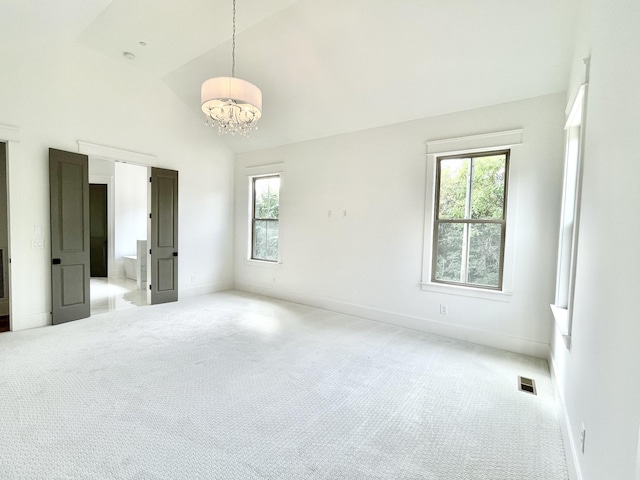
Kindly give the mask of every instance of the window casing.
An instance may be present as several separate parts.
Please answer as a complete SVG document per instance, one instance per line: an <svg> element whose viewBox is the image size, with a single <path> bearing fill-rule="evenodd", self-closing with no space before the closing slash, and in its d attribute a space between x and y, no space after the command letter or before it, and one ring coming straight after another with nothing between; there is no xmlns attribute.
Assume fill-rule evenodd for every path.
<svg viewBox="0 0 640 480"><path fill-rule="evenodd" d="M580 210L584 123L586 104L587 85L583 84L579 90L570 110L565 127L565 161L561 218L559 235L555 301L551 307L557 324L568 346L572 328L572 312L575 278L575 265L577 256Z"/></svg>
<svg viewBox="0 0 640 480"><path fill-rule="evenodd" d="M504 255L505 251L507 194L510 150L500 150L476 153L436 157L436 172L431 270L431 282L500 291L503 287Z"/></svg>
<svg viewBox="0 0 640 480"><path fill-rule="evenodd" d="M250 259L275 263L279 261L279 213L280 175L255 176L251 180L251 209L252 213L251 230L251 240Z"/></svg>

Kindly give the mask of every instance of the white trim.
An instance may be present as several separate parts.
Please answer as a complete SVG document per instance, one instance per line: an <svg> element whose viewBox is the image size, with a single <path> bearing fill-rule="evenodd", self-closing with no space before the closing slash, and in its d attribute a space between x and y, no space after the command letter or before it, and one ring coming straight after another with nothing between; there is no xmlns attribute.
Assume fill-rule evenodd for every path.
<svg viewBox="0 0 640 480"><path fill-rule="evenodd" d="M552 304L550 305L556 324L560 332L564 337L569 335L568 308L557 307L559 306Z"/></svg>
<svg viewBox="0 0 640 480"><path fill-rule="evenodd" d="M283 263L279 260L275 262L248 258L245 260L245 264L249 266L267 268L281 268Z"/></svg>
<svg viewBox="0 0 640 480"><path fill-rule="evenodd" d="M12 126L8 125L0 124L0 141L13 142L20 142L20 132L19 128Z"/></svg>
<svg viewBox="0 0 640 480"><path fill-rule="evenodd" d="M640 480L640 427L639 430L637 444L637 449L636 468L636 480Z"/></svg>
<svg viewBox="0 0 640 480"><path fill-rule="evenodd" d="M267 164L250 166L246 166L245 169L247 172L247 176L254 177L272 175L281 174L285 169L285 162L278 162L280 163Z"/></svg>
<svg viewBox="0 0 640 480"><path fill-rule="evenodd" d="M563 393L559 387L557 379L557 367L550 347L547 360L549 365L552 384L554 389L557 409L558 411L565 452L565 457L567 460L567 468L570 480L582 480L582 476L579 464L577 461L577 452L576 445L572 435L571 436L572 429Z"/></svg>
<svg viewBox="0 0 640 480"><path fill-rule="evenodd" d="M555 302L559 302L560 291L561 287L567 287L567 308L554 310L555 304L552 308L555 322L562 335L566 348L570 350L573 320L573 306L575 291L576 267L579 239L582 183L584 159L585 134L588 84L584 83L580 86L570 107L565 127L565 150L561 217L558 236L558 250L556 270L556 281ZM571 189L574 199L574 204L572 213L573 221L573 229L571 239L566 239L563 227L567 213L566 204L566 199L569 192L567 185L569 151L570 147L570 134L575 128L579 128L578 147L576 162L575 183ZM570 242L568 284L562 283L561 272L562 252L566 242Z"/></svg>
<svg viewBox="0 0 640 480"><path fill-rule="evenodd" d="M275 164L263 165L251 167L246 167L246 169L258 169L258 171L246 174L248 189L248 200L247 205L248 209L247 240L247 249L245 253L244 260L247 265L258 266L270 268L282 265L282 243L281 230L279 230L278 247L278 258L276 262L254 259L252 258L253 242L253 230L252 226L253 218L253 183L254 179L265 177L276 176L280 179L279 194L279 200L280 198L278 223L280 227L280 219L282 211L282 193L284 181L284 163L277 163ZM279 171L270 170L280 167Z"/></svg>
<svg viewBox="0 0 640 480"><path fill-rule="evenodd" d="M52 325L51 313L42 313L23 315L15 314L15 311L12 311L12 318L16 318L11 323L12 330L13 332L48 326Z"/></svg>
<svg viewBox="0 0 640 480"><path fill-rule="evenodd" d="M522 129L513 130L427 142L427 149L434 150L426 155L427 161L427 166L425 196L425 218L423 228L423 252L421 290L505 302L510 302L513 294L514 260L516 228L517 198L517 190L518 182L516 174L517 170L514 166L518 160L518 146L522 143L523 133ZM505 237L503 264L502 291L436 283L431 281L431 270L433 242L436 157L446 155L484 152L501 149L510 149L510 163L506 202L507 208L506 221L507 229ZM477 146L471 150L461 147L473 145ZM446 147L454 150L440 149ZM485 145L479 149L480 144ZM505 143L509 141L515 143Z"/></svg>
<svg viewBox="0 0 640 480"><path fill-rule="evenodd" d="M453 154L463 151L466 152L472 152L476 150L507 148L514 145L520 145L523 141L523 128L505 131L488 133L461 137L427 141L427 154L431 155L444 153Z"/></svg>
<svg viewBox="0 0 640 480"><path fill-rule="evenodd" d="M427 318L408 315L372 308L331 299L306 295L250 283L236 282L234 289L311 306L382 323L469 342L544 359L547 359L549 348L548 344L544 343L466 326L450 324Z"/></svg>
<svg viewBox="0 0 640 480"><path fill-rule="evenodd" d="M584 85L588 84L590 75L590 56L583 58L584 70L584 83L580 84L577 90L573 92L568 96L569 100L566 106L564 115L568 117L577 97L580 93L580 91Z"/></svg>
<svg viewBox="0 0 640 480"><path fill-rule="evenodd" d="M77 141L78 145L78 153L84 154L93 157L141 165L142 166L156 166L157 161L157 157L153 155L126 150L113 147L105 146L82 141Z"/></svg>
<svg viewBox="0 0 640 480"><path fill-rule="evenodd" d="M180 299L192 297L214 293L233 289L233 282L229 281L230 282L224 282L212 284L202 285L194 287L190 287L181 289L179 287L178 293Z"/></svg>
<svg viewBox="0 0 640 480"><path fill-rule="evenodd" d="M511 292L477 288L465 286L444 284L431 282L420 282L421 290L444 294L460 296L477 298L502 302L511 302L513 293Z"/></svg>
<svg viewBox="0 0 640 480"><path fill-rule="evenodd" d="M638 429L638 448L636 454L636 480L640 480L640 426Z"/></svg>
<svg viewBox="0 0 640 480"><path fill-rule="evenodd" d="M567 115L567 119L564 128L565 130L573 126L581 125L583 118L582 112L584 105L584 101L586 90L587 84L582 84L576 94L572 104L568 105L566 110L568 111Z"/></svg>

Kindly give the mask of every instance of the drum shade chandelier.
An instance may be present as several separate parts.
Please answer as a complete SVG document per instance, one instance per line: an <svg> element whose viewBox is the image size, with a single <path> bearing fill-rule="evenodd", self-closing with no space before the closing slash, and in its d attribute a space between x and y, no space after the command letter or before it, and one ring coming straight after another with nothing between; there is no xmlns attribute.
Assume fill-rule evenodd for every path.
<svg viewBox="0 0 640 480"><path fill-rule="evenodd" d="M255 128L262 112L262 92L258 87L247 81L235 77L235 62L236 0L233 0L232 64L231 77L217 77L206 80L202 85L201 92L201 107L206 117L206 124L217 127L219 134L243 135L248 136L249 132Z"/></svg>

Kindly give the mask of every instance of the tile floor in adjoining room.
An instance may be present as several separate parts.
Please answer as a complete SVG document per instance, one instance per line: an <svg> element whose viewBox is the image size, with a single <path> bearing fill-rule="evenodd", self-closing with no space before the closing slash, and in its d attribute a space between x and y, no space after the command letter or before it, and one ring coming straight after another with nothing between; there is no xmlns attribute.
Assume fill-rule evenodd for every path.
<svg viewBox="0 0 640 480"><path fill-rule="evenodd" d="M127 278L116 278L94 277L90 279L91 305L91 316L104 313L132 308L140 306L148 305L147 298L146 283L142 283L142 289L138 289L136 282Z"/></svg>

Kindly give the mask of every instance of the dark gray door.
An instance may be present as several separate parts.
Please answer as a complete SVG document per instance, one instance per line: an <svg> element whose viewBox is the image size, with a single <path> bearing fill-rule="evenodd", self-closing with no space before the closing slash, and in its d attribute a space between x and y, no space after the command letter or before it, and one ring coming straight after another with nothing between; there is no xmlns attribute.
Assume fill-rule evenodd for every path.
<svg viewBox="0 0 640 480"><path fill-rule="evenodd" d="M6 144L0 141L0 301L4 304L0 313L0 332L10 331L10 320L9 316L10 308L8 304L9 299L8 276L9 268L8 245L8 211L7 204L8 202L6 156Z"/></svg>
<svg viewBox="0 0 640 480"><path fill-rule="evenodd" d="M90 264L88 159L86 155L50 149L49 153L50 175L50 203L52 268L51 272L52 294L52 317L53 325L90 316L90 294L89 290Z"/></svg>
<svg viewBox="0 0 640 480"><path fill-rule="evenodd" d="M107 184L90 184L89 188L90 194L90 277L107 277L108 267L107 259L108 255L108 231L107 208Z"/></svg>
<svg viewBox="0 0 640 480"><path fill-rule="evenodd" d="M178 172L171 170L151 168L151 223L149 243L151 252L150 275L150 303L154 304L177 301L178 297Z"/></svg>

